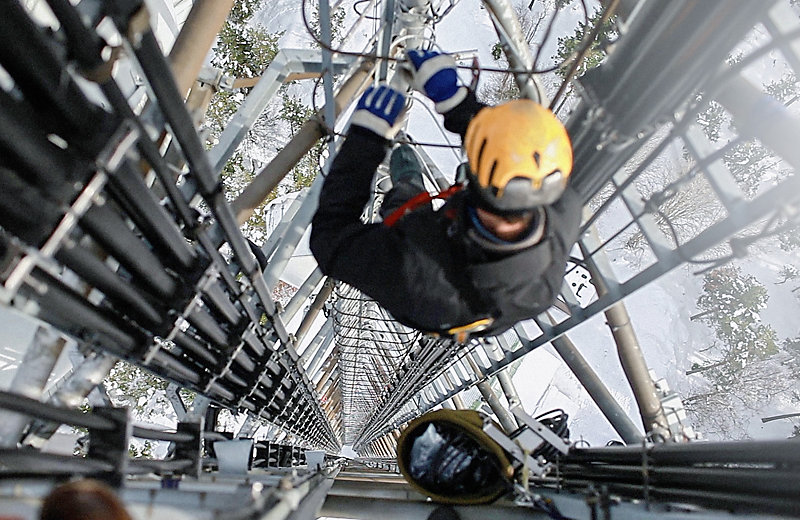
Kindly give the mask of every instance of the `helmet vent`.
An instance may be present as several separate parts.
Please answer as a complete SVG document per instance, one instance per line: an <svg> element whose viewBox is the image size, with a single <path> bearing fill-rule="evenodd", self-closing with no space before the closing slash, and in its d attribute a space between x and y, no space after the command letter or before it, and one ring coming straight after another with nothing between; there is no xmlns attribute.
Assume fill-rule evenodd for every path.
<svg viewBox="0 0 800 520"><path fill-rule="evenodd" d="M478 152L478 155L476 159L476 173L480 173L481 163L482 157L485 150L487 144L487 140L485 138L482 142Z"/></svg>
<svg viewBox="0 0 800 520"><path fill-rule="evenodd" d="M493 177L497 168L498 162L496 159L495 161L493 161L492 165L489 171L489 175L487 181L487 185L489 186L493 185Z"/></svg>
<svg viewBox="0 0 800 520"><path fill-rule="evenodd" d="M541 166L540 161L541 163L541 154L537 151L535 151L533 155L533 158L538 168L539 167Z"/></svg>

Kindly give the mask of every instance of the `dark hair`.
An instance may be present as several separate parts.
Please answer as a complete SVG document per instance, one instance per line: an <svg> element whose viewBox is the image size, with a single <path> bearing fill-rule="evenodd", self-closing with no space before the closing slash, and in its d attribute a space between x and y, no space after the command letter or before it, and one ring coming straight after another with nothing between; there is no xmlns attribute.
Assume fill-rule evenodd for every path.
<svg viewBox="0 0 800 520"><path fill-rule="evenodd" d="M61 485L53 489L43 502L40 514L40 520L132 520L121 501L110 487L98 481L92 480L81 480Z"/></svg>

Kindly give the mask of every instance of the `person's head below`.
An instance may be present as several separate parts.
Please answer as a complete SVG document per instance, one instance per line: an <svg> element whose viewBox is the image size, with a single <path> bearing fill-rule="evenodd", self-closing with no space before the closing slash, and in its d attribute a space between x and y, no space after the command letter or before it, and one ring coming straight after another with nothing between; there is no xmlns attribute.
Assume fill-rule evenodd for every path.
<svg viewBox="0 0 800 520"><path fill-rule="evenodd" d="M565 190L572 167L572 150L569 137L562 123L546 108L531 100L519 99L483 109L470 121L464 140L464 146L468 161L465 165L470 197L473 208L472 217L476 228L485 236L507 243L512 243L525 238L537 216L537 209L556 201Z"/></svg>
<svg viewBox="0 0 800 520"><path fill-rule="evenodd" d="M39 516L39 520L132 520L121 501L110 487L98 481L92 480L80 480L60 485L54 488L43 501Z"/></svg>

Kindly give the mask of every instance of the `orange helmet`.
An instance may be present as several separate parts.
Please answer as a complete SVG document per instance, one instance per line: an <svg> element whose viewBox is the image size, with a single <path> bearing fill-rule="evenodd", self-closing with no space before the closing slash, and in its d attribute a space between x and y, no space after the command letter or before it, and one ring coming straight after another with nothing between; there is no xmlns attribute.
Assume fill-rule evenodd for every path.
<svg viewBox="0 0 800 520"><path fill-rule="evenodd" d="M520 212L554 202L563 193L572 168L572 151L569 137L565 128L553 113L534 101L526 99L518 99L480 110L468 125L464 141L468 162L468 173L470 189L478 198L478 203L497 213L504 214Z"/></svg>

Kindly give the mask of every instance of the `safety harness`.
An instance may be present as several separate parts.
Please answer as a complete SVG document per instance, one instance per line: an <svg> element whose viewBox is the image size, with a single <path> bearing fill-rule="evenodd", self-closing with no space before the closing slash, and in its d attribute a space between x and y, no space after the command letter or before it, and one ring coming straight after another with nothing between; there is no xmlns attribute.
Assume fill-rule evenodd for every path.
<svg viewBox="0 0 800 520"><path fill-rule="evenodd" d="M402 217L420 207L436 199L442 200L446 200L456 193L463 189L463 184L457 183L442 191L436 194L431 194L426 191L421 192L407 201L395 210L382 221L385 227L393 227Z"/></svg>
<svg viewBox="0 0 800 520"><path fill-rule="evenodd" d="M393 227L402 217L427 204L434 200L446 200L463 189L464 187L463 183L457 183L436 194L431 194L425 190L411 198L386 217L383 221L384 226L389 227ZM458 342L463 343L467 342L471 334L483 331L492 325L494 318L490 317L486 317L469 324L448 329L445 331L423 331L423 333L435 338L440 338L444 337L453 339ZM474 293L475 289L470 285L466 285L461 289Z"/></svg>

